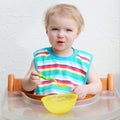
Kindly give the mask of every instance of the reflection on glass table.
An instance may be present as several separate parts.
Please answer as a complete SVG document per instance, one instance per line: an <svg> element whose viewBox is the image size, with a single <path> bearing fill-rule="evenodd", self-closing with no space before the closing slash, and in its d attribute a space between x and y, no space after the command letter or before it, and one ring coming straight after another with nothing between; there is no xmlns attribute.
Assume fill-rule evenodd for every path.
<svg viewBox="0 0 120 120"><path fill-rule="evenodd" d="M42 120L50 119L52 120L57 119L67 120L67 119L71 120L74 119L79 119L100 120L113 120L118 117L119 117L120 111L120 98L119 93L116 92L118 91L104 91L99 95L97 95L92 98L85 100L78 101L71 111L65 114L53 114L47 111L41 102L41 101L29 98L24 93L18 92L6 92L6 94L4 98L2 112L3 118L7 118L9 120L31 120L35 119L36 120L40 120L42 117Z"/></svg>
<svg viewBox="0 0 120 120"><path fill-rule="evenodd" d="M108 75L108 77L106 78L101 79L103 86L103 90L99 95L95 95L91 97L84 100L80 100L78 101L70 112L63 114L53 114L47 111L45 107L43 105L41 101L42 100L34 99L35 96L30 94L26 94L26 92L22 91L21 90L20 83L20 79L16 79L12 76L9 76L10 79L8 79L8 92L7 90L3 100L2 111L2 118L6 120L34 120L32 119L38 120L42 119L43 120L84 120L88 119L91 120L118 120L120 117L120 96L117 90L113 86L113 77L112 75ZM18 83L20 84L15 84ZM10 80L10 84L9 82Z"/></svg>

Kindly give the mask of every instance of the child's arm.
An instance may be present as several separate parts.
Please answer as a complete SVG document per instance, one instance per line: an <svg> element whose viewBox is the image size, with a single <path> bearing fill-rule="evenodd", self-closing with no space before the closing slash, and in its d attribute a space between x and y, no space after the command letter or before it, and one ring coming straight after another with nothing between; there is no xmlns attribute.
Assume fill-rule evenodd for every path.
<svg viewBox="0 0 120 120"><path fill-rule="evenodd" d="M102 88L102 83L100 79L96 73L93 66L91 66L90 71L88 77L88 85L87 83L88 94L96 94L101 92Z"/></svg>
<svg viewBox="0 0 120 120"><path fill-rule="evenodd" d="M22 86L24 90L29 91L31 91L35 89L37 84L39 84L40 80L39 76L38 78L38 73L35 69L34 61L32 61L30 68L24 78L22 82Z"/></svg>
<svg viewBox="0 0 120 120"><path fill-rule="evenodd" d="M99 93L102 89L102 85L101 81L95 71L93 67L94 66L91 66L88 77L88 81L86 82L89 84L76 86L71 89L72 92L78 94L79 99L83 99L87 94L95 94Z"/></svg>

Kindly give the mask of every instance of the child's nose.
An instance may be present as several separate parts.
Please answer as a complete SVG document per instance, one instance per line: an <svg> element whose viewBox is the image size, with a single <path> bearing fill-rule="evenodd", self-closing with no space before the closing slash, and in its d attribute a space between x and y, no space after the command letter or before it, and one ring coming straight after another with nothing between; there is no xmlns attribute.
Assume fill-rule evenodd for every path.
<svg viewBox="0 0 120 120"><path fill-rule="evenodd" d="M58 37L64 37L64 32L65 31L62 30L58 31Z"/></svg>

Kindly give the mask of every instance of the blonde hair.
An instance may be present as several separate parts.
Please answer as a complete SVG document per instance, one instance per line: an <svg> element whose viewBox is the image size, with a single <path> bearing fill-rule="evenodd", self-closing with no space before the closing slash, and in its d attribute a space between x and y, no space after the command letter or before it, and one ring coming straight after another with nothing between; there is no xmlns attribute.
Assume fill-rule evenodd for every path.
<svg viewBox="0 0 120 120"><path fill-rule="evenodd" d="M58 4L54 6L49 8L46 12L44 19L46 29L49 23L49 20L51 15L61 15L73 18L76 22L78 25L78 31L80 32L84 26L84 20L80 12L75 6L68 4Z"/></svg>

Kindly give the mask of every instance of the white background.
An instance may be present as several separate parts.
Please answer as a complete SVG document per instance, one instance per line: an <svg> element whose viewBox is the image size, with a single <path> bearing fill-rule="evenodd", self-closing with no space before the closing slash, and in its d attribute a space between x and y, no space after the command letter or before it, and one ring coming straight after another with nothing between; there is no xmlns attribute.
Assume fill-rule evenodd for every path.
<svg viewBox="0 0 120 120"><path fill-rule="evenodd" d="M45 10L51 5L58 3L70 3L77 6L80 10L85 20L85 26L84 30L79 37L75 42L73 46L76 48L86 50L94 55L94 65L96 70L100 77L106 77L107 73L113 73L117 82L120 76L120 0L0 0L0 98L2 98L5 91L7 87L7 77L9 73L13 73L17 77L23 77L27 71L33 58L32 54L34 50L44 47L49 46L48 40L45 32L43 18Z"/></svg>

